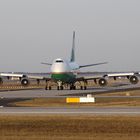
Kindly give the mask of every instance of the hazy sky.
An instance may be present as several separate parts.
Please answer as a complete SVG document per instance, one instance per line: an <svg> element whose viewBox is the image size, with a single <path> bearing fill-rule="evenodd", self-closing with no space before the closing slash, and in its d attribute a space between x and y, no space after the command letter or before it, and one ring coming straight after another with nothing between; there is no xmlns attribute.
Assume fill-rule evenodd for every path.
<svg viewBox="0 0 140 140"><path fill-rule="evenodd" d="M60 57L69 59L72 42L72 33L74 29L76 32L76 59L79 64L87 64L108 61L107 65L98 66L82 70L84 71L132 71L130 70L136 71L140 70L140 22L140 0L1 0L0 3L0 71L13 71L36 72L44 72L49 71L49 67L40 64L40 62L52 62L54 58Z"/></svg>

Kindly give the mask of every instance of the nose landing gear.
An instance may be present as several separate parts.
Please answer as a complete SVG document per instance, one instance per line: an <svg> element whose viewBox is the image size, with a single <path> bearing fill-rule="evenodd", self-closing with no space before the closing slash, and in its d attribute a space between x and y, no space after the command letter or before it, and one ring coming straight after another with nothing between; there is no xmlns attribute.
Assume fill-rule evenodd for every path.
<svg viewBox="0 0 140 140"><path fill-rule="evenodd" d="M63 90L64 89L62 81L58 81L57 84L58 82L57 90Z"/></svg>

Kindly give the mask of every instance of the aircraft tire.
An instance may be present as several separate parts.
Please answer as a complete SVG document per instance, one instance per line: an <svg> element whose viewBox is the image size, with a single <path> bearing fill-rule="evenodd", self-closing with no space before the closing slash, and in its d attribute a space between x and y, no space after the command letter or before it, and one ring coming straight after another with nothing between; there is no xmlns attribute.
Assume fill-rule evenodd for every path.
<svg viewBox="0 0 140 140"><path fill-rule="evenodd" d="M87 90L87 88L88 87L84 86L84 90Z"/></svg>
<svg viewBox="0 0 140 140"><path fill-rule="evenodd" d="M76 86L72 85L70 86L70 90L76 90Z"/></svg>
<svg viewBox="0 0 140 140"><path fill-rule="evenodd" d="M60 90L63 90L64 89L63 86L60 86Z"/></svg>
<svg viewBox="0 0 140 140"><path fill-rule="evenodd" d="M52 89L50 85L49 88L50 91Z"/></svg>
<svg viewBox="0 0 140 140"><path fill-rule="evenodd" d="M46 85L45 90L48 90L48 87Z"/></svg>

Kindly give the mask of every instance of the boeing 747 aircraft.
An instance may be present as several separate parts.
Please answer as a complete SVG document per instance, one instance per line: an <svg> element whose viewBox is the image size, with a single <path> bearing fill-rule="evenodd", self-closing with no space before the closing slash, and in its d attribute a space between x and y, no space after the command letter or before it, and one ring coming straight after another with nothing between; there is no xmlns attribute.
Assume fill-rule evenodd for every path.
<svg viewBox="0 0 140 140"><path fill-rule="evenodd" d="M0 82L2 85L3 81L2 77L17 77L20 79L21 83L21 85L26 86L28 86L30 82L31 79L35 79L39 82L40 80L44 80L46 81L46 85L45 89L47 90L47 89L51 90L51 84L48 83L53 82L55 82L57 85L57 89L59 90L63 90L65 84L69 85L70 89L73 90L71 89L75 90L76 88L75 84L76 82L83 83L82 85L81 83L81 89L87 90L87 82L88 80L92 80L96 83L97 83L101 86L106 86L107 84L107 78L112 77L113 77L115 81L117 77L127 77L130 81L133 84L137 84L139 80L138 78L139 72L137 73L113 73L100 76L78 76L78 75L77 71L82 68L87 67L99 65L104 64L106 64L106 62L93 64L79 65L76 63L75 58L75 32L73 32L73 40L72 47L71 56L69 61L64 59L58 58L53 61L53 63L41 63L43 64L51 66L51 77L46 76L33 76L24 74L6 73L1 73L0 76Z"/></svg>

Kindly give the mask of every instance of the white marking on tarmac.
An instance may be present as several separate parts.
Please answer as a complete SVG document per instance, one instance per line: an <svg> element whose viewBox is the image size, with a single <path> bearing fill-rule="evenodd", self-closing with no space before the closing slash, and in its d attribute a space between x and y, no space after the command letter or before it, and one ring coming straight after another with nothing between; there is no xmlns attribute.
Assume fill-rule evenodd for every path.
<svg viewBox="0 0 140 140"><path fill-rule="evenodd" d="M107 114L105 115L110 114L140 114L140 112L0 112L0 114Z"/></svg>

